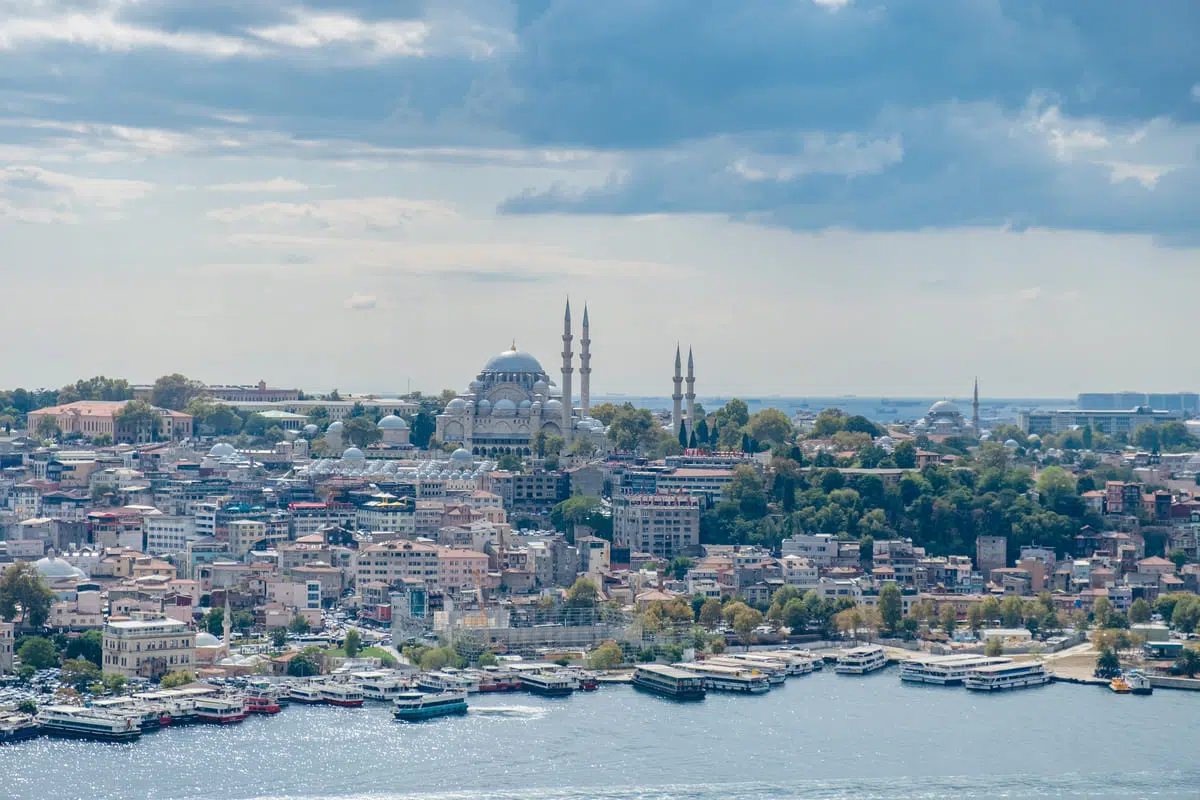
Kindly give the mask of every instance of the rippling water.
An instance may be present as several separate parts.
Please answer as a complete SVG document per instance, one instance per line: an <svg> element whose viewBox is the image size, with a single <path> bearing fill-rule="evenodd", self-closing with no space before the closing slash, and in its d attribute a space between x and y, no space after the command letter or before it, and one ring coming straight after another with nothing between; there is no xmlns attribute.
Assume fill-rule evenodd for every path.
<svg viewBox="0 0 1200 800"><path fill-rule="evenodd" d="M0 797L104 800L126 798L185 800L304 800L320 798L355 800L736 800L832 798L1194 798L1200 795L1200 770L1193 757L1200 694L1161 691L1150 697L1118 696L1101 689L1060 684L1001 695L977 695L958 688L907 686L891 670L864 679L822 674L798 678L762 697L711 695L702 703L678 704L618 686L555 700L522 695L472 696L470 714L414 724L394 723L384 704L364 708L290 707L274 718L255 717L234 728L192 727L162 730L127 746L42 739L0 748Z"/></svg>

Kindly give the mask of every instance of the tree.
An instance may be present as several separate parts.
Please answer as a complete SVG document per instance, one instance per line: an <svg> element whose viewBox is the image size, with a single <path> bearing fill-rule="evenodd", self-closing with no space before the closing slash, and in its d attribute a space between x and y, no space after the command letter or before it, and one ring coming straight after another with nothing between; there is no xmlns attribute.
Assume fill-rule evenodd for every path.
<svg viewBox="0 0 1200 800"><path fill-rule="evenodd" d="M382 439L382 433L376 424L366 417L353 417L343 421L343 436L345 440L358 447L363 448Z"/></svg>
<svg viewBox="0 0 1200 800"><path fill-rule="evenodd" d="M884 628L889 634L895 634L899 626L903 616L902 599L900 589L895 583L890 582L885 584L879 593L878 607Z"/></svg>
<svg viewBox="0 0 1200 800"><path fill-rule="evenodd" d="M254 615L247 611L238 611L233 613L232 624L233 628L244 634L251 630L254 625L255 621Z"/></svg>
<svg viewBox="0 0 1200 800"><path fill-rule="evenodd" d="M22 664L26 666L31 666L36 670L47 669L57 665L59 661L59 652L53 641L44 637L36 636L31 636L24 639L17 652Z"/></svg>
<svg viewBox="0 0 1200 800"><path fill-rule="evenodd" d="M1113 610L1111 602L1105 597L1096 598L1093 604L1092 615L1097 627L1102 628L1106 627L1108 618Z"/></svg>
<svg viewBox="0 0 1200 800"><path fill-rule="evenodd" d="M1020 598L1015 596L1010 596L1000 603L1000 613L1003 626L1007 628L1015 628L1020 627L1024 618L1024 609Z"/></svg>
<svg viewBox="0 0 1200 800"><path fill-rule="evenodd" d="M982 627L983 621L983 614L981 604L973 603L967 608L967 625L974 635L978 635L979 631Z"/></svg>
<svg viewBox="0 0 1200 800"><path fill-rule="evenodd" d="M1193 633L1200 624L1200 598L1195 595L1183 595L1176 601L1170 620L1170 624L1175 630L1186 633Z"/></svg>
<svg viewBox="0 0 1200 800"><path fill-rule="evenodd" d="M270 630L270 636L272 647L276 650L282 650L287 644L288 632L286 627L277 627Z"/></svg>
<svg viewBox="0 0 1200 800"><path fill-rule="evenodd" d="M957 625L957 614L953 605L949 603L943 603L939 610L939 621L942 628L948 636L953 636Z"/></svg>
<svg viewBox="0 0 1200 800"><path fill-rule="evenodd" d="M727 489L727 498L732 502L737 504L741 514L748 519L759 519L766 515L768 508L767 499L762 480L757 471L751 466L743 464L735 467L732 476L732 480Z"/></svg>
<svg viewBox="0 0 1200 800"><path fill-rule="evenodd" d="M117 673L102 674L102 680L105 690L108 694L115 695L122 694L127 682L125 676Z"/></svg>
<svg viewBox="0 0 1200 800"><path fill-rule="evenodd" d="M1065 470L1057 466L1050 466L1043 470L1037 482L1037 489L1040 501L1043 506L1052 509L1058 508L1060 501L1065 497L1074 497L1076 493L1076 482Z"/></svg>
<svg viewBox="0 0 1200 800"><path fill-rule="evenodd" d="M146 440L154 441L158 438L161 422L161 415L151 404L141 400L130 400L115 414L115 423L120 435L127 436L137 441Z"/></svg>
<svg viewBox="0 0 1200 800"><path fill-rule="evenodd" d="M821 411L815 420L812 432L813 438L828 438L841 431L847 419L845 414L839 409L832 408Z"/></svg>
<svg viewBox="0 0 1200 800"><path fill-rule="evenodd" d="M1143 598L1139 598L1131 604L1128 613L1128 618L1131 623L1144 623L1150 620L1152 613L1152 609L1148 601Z"/></svg>
<svg viewBox="0 0 1200 800"><path fill-rule="evenodd" d="M1200 669L1200 652L1184 646L1174 664L1174 671L1191 679Z"/></svg>
<svg viewBox="0 0 1200 800"><path fill-rule="evenodd" d="M566 595L566 605L571 608L594 608L598 603L599 592L595 583L591 579L581 577L576 580Z"/></svg>
<svg viewBox="0 0 1200 800"><path fill-rule="evenodd" d="M1181 569L1187 563L1188 559L1187 553L1183 550L1178 548L1172 550L1168 553L1167 558L1174 563L1177 571Z"/></svg>
<svg viewBox="0 0 1200 800"><path fill-rule="evenodd" d="M512 472L521 472L523 464L521 456L517 454L504 454L499 457L497 461L497 469Z"/></svg>
<svg viewBox="0 0 1200 800"><path fill-rule="evenodd" d="M686 576L687 572L691 569L694 563L692 559L685 556L678 556L673 559L669 568L676 580L683 580Z"/></svg>
<svg viewBox="0 0 1200 800"><path fill-rule="evenodd" d="M307 620L301 615L297 613L289 622L288 629L293 633L300 635L308 634L310 626Z"/></svg>
<svg viewBox="0 0 1200 800"><path fill-rule="evenodd" d="M700 624L706 628L711 629L718 625L722 619L722 606L719 600L710 598L705 601L702 606L698 615Z"/></svg>
<svg viewBox="0 0 1200 800"><path fill-rule="evenodd" d="M555 529L564 533L570 533L576 524L590 527L598 532L611 532L611 520L604 512L604 504L599 498L580 495L576 495L554 506L551 511L550 520Z"/></svg>
<svg viewBox="0 0 1200 800"><path fill-rule="evenodd" d="M203 392L203 384L189 379L181 374L177 373L160 377L155 381L149 402L155 406L176 411L183 411L188 405L191 400Z"/></svg>
<svg viewBox="0 0 1200 800"><path fill-rule="evenodd" d="M607 426L615 419L619 411L619 407L609 401L598 405L592 406L589 411L592 418Z"/></svg>
<svg viewBox="0 0 1200 800"><path fill-rule="evenodd" d="M42 628L49 616L50 608L56 597L45 583L34 565L28 562L19 562L6 569L0 577L0 617L7 621L16 621L36 629Z"/></svg>
<svg viewBox="0 0 1200 800"><path fill-rule="evenodd" d="M357 629L351 628L346 633L343 648L348 658L355 658L361 649L361 636Z"/></svg>
<svg viewBox="0 0 1200 800"><path fill-rule="evenodd" d="M243 423L241 416L231 407L222 403L212 403L202 399L195 399L188 404L185 412L191 415L198 430L216 436L233 436L241 431Z"/></svg>
<svg viewBox="0 0 1200 800"><path fill-rule="evenodd" d="M85 692L94 684L101 680L102 674L99 667L86 659L69 659L63 662L61 680L70 685L78 692Z"/></svg>
<svg viewBox="0 0 1200 800"><path fill-rule="evenodd" d="M187 685L196 681L195 675L191 672L187 670L181 671L173 671L166 674L160 679L160 687L163 689L171 689Z"/></svg>
<svg viewBox="0 0 1200 800"><path fill-rule="evenodd" d="M623 663L624 659L623 651L615 641L609 640L604 642L589 654L586 661L588 667L592 669L605 670L613 669Z"/></svg>
<svg viewBox="0 0 1200 800"><path fill-rule="evenodd" d="M98 666L102 666L102 649L103 635L101 630L89 630L77 637L70 640L64 652L64 657L68 659L85 659Z"/></svg>
<svg viewBox="0 0 1200 800"><path fill-rule="evenodd" d="M595 454L597 450L596 444L588 438L579 435L572 443L569 449L571 455L587 458Z"/></svg>
<svg viewBox="0 0 1200 800"><path fill-rule="evenodd" d="M785 443L791 440L794 434L794 429L789 418L776 408L766 408L749 417L747 425L750 436L757 441L775 444Z"/></svg>
<svg viewBox="0 0 1200 800"><path fill-rule="evenodd" d="M252 412L246 416L243 422L242 431L246 436L255 438L264 436L268 427L267 418L256 412Z"/></svg>
<svg viewBox="0 0 1200 800"><path fill-rule="evenodd" d="M29 699L19 701L16 708L19 713L30 715L33 715L37 713L38 709L36 701Z"/></svg>
<svg viewBox="0 0 1200 800"><path fill-rule="evenodd" d="M687 449L688 445L688 437L686 423L681 421L678 433L678 440L681 449Z"/></svg>
<svg viewBox="0 0 1200 800"><path fill-rule="evenodd" d="M263 437L268 443L274 444L286 439L286 435L283 429L277 425L273 425L265 430Z"/></svg>
<svg viewBox="0 0 1200 800"><path fill-rule="evenodd" d="M637 409L630 403L626 403L618 408L607 428L606 435L612 442L616 449L624 451L634 451L646 448L657 441L659 429L650 411L646 409Z"/></svg>
<svg viewBox="0 0 1200 800"><path fill-rule="evenodd" d="M289 660L287 667L287 674L292 677L308 677L320 674L319 666L313 656L302 652Z"/></svg>
<svg viewBox="0 0 1200 800"><path fill-rule="evenodd" d="M993 637L986 642L984 654L988 657L999 657L1003 655L1004 649L1001 639L997 637Z"/></svg>
<svg viewBox="0 0 1200 800"><path fill-rule="evenodd" d="M917 464L916 451L917 449L913 443L907 439L898 443L895 447L893 453L893 458L897 467L908 469L915 468Z"/></svg>
<svg viewBox="0 0 1200 800"><path fill-rule="evenodd" d="M484 650L479 656L477 660L477 666L482 668L496 666L499 662L499 660L493 652Z"/></svg>
<svg viewBox="0 0 1200 800"><path fill-rule="evenodd" d="M224 608L211 608L203 617L201 623L202 628L214 636L222 637L224 630Z"/></svg>
<svg viewBox="0 0 1200 800"><path fill-rule="evenodd" d="M461 658L453 647L445 646L427 649L421 654L419 664L421 669L425 671L434 671L443 669L447 667L460 667L462 662Z"/></svg>
<svg viewBox="0 0 1200 800"><path fill-rule="evenodd" d="M46 415L41 415L38 419L35 430L37 438L44 440L55 439L61 435L61 431L54 417Z"/></svg>
<svg viewBox="0 0 1200 800"><path fill-rule="evenodd" d="M735 632L744 645L748 647L752 639L754 630L763 623L763 615L758 610L746 607L738 612L733 620L733 627Z"/></svg>

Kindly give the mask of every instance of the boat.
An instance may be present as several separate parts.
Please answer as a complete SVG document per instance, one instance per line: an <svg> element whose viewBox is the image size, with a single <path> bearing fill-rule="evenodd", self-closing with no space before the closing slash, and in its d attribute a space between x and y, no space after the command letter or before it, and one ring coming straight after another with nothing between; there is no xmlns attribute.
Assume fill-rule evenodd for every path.
<svg viewBox="0 0 1200 800"><path fill-rule="evenodd" d="M786 668L778 662L767 663L753 659L746 659L736 656L722 656L705 659L705 663L721 665L741 669L757 670L766 676L769 684L774 687L785 683L787 676Z"/></svg>
<svg viewBox="0 0 1200 800"><path fill-rule="evenodd" d="M949 686L962 685L969 671L977 667L1006 663L1011 663L1011 659L976 655L948 655L944 656L918 656L902 661L900 665L900 677L901 681Z"/></svg>
<svg viewBox="0 0 1200 800"><path fill-rule="evenodd" d="M391 702L410 689L409 682L402 676L391 670L381 670L372 672L356 673L352 677L365 699Z"/></svg>
<svg viewBox="0 0 1200 800"><path fill-rule="evenodd" d="M763 694L769 692L771 685L767 676L759 670L747 667L734 667L706 662L676 663L674 667L702 677L706 690L711 691L751 694Z"/></svg>
<svg viewBox="0 0 1200 800"><path fill-rule="evenodd" d="M633 685L637 688L677 700L701 700L707 695L703 677L691 672L669 666L652 664L639 666L635 671L632 681Z"/></svg>
<svg viewBox="0 0 1200 800"><path fill-rule="evenodd" d="M296 684L289 688L288 695L290 700L298 703L307 704L321 704L325 702L325 699L319 684L307 683L309 684Z"/></svg>
<svg viewBox="0 0 1200 800"><path fill-rule="evenodd" d="M50 736L98 741L122 742L135 740L143 734L135 715L81 707L59 705L41 708L37 718L43 731Z"/></svg>
<svg viewBox="0 0 1200 800"><path fill-rule="evenodd" d="M323 700L330 705L341 707L354 708L361 707L364 702L364 694L358 686L352 684L331 682L322 685L320 689Z"/></svg>
<svg viewBox="0 0 1200 800"><path fill-rule="evenodd" d="M868 674L881 669L887 666L887 654L883 647L876 645L867 645L842 651L835 666L835 672L839 674L860 675Z"/></svg>
<svg viewBox="0 0 1200 800"><path fill-rule="evenodd" d="M1153 687L1148 676L1140 670L1131 670L1125 674L1125 679L1130 688L1131 694L1138 695L1148 695L1153 693Z"/></svg>
<svg viewBox="0 0 1200 800"><path fill-rule="evenodd" d="M401 694L393 701L393 715L396 720L405 721L417 721L442 716L468 713L467 693L462 691L430 693L410 691Z"/></svg>
<svg viewBox="0 0 1200 800"><path fill-rule="evenodd" d="M258 714L275 714L282 711L275 692L269 689L250 687L244 698L247 713Z"/></svg>
<svg viewBox="0 0 1200 800"><path fill-rule="evenodd" d="M476 672L480 692L498 692L517 691L523 687L519 676L513 672L492 667L484 667Z"/></svg>
<svg viewBox="0 0 1200 800"><path fill-rule="evenodd" d="M37 736L40 730L40 726L37 719L33 715L7 711L0 713L0 743L23 741Z"/></svg>
<svg viewBox="0 0 1200 800"><path fill-rule="evenodd" d="M544 696L567 696L573 693L577 683L574 678L568 674L561 672L528 672L521 675L521 680L523 688L532 693Z"/></svg>
<svg viewBox="0 0 1200 800"><path fill-rule="evenodd" d="M147 700L130 697L116 697L99 699L88 702L87 707L99 710L132 715L137 718L139 727L144 733L172 725L173 720L173 714L166 703Z"/></svg>
<svg viewBox="0 0 1200 800"><path fill-rule="evenodd" d="M1115 676L1110 682L1109 687L1114 693L1123 694L1128 694L1132 691L1129 683L1126 682L1125 679L1120 676Z"/></svg>
<svg viewBox="0 0 1200 800"><path fill-rule="evenodd" d="M595 674L588 672L580 672L577 677L577 688L583 691L596 691L600 688L600 683Z"/></svg>
<svg viewBox="0 0 1200 800"><path fill-rule="evenodd" d="M242 722L247 717L247 707L243 698L235 696L208 696L195 698L195 721L200 723L221 724L233 724Z"/></svg>
<svg viewBox="0 0 1200 800"><path fill-rule="evenodd" d="M1024 662L1020 663L997 664L978 667L969 671L964 681L965 687L970 690L981 691L994 691L1043 685L1052 679L1041 662Z"/></svg>
<svg viewBox="0 0 1200 800"><path fill-rule="evenodd" d="M423 691L437 693L435 692L460 691L471 693L476 693L480 691L480 681L471 675L453 670L444 670L422 673L417 680L417 688Z"/></svg>

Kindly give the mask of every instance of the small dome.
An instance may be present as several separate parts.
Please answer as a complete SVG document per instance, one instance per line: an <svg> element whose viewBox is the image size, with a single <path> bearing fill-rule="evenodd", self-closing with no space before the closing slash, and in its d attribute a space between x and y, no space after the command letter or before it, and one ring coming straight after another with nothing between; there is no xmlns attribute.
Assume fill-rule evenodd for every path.
<svg viewBox="0 0 1200 800"><path fill-rule="evenodd" d="M407 430L409 426L405 420L393 414L381 418L377 426L382 430Z"/></svg>
<svg viewBox="0 0 1200 800"><path fill-rule="evenodd" d="M224 643L214 635L206 631L204 631L197 634L195 644L196 648L205 647L218 647Z"/></svg>
<svg viewBox="0 0 1200 800"><path fill-rule="evenodd" d="M542 401L533 401L530 407L531 413L538 413L542 410L543 406Z"/></svg>
<svg viewBox="0 0 1200 800"><path fill-rule="evenodd" d="M941 400L933 404L929 410L929 415L941 416L956 415L960 414L958 406L949 400Z"/></svg>
<svg viewBox="0 0 1200 800"><path fill-rule="evenodd" d="M86 573L82 570L75 567L65 560L54 556L49 556L35 561L35 568L43 578L56 580L70 578L87 578Z"/></svg>
<svg viewBox="0 0 1200 800"><path fill-rule="evenodd" d="M330 424L327 429L327 433L332 433L341 434L343 430L344 426L342 421L338 420Z"/></svg>
<svg viewBox="0 0 1200 800"><path fill-rule="evenodd" d="M1003 447L1011 449L1015 449L1020 446L1018 442L1013 439L1009 439L1005 441Z"/></svg>
<svg viewBox="0 0 1200 800"><path fill-rule="evenodd" d="M350 447L345 450L342 456L343 459L350 460L365 460L365 455L358 447Z"/></svg>
<svg viewBox="0 0 1200 800"><path fill-rule="evenodd" d="M539 379L533 383L533 391L536 393L546 394L549 390L549 383L545 380Z"/></svg>
<svg viewBox="0 0 1200 800"><path fill-rule="evenodd" d="M511 399L503 398L498 400L493 407L493 413L497 415L510 415L516 413L516 405Z"/></svg>
<svg viewBox="0 0 1200 800"><path fill-rule="evenodd" d="M477 379L473 380L469 383L469 389L473 392L477 392L484 388L484 384Z"/></svg>
<svg viewBox="0 0 1200 800"><path fill-rule="evenodd" d="M1041 443L1041 438L1038 434L1034 433L1035 434L1030 434L1027 438L1028 442L1035 443Z"/></svg>
<svg viewBox="0 0 1200 800"><path fill-rule="evenodd" d="M236 454L235 448L230 443L217 443L209 450L209 455L216 458L222 458L232 456Z"/></svg>
<svg viewBox="0 0 1200 800"><path fill-rule="evenodd" d="M528 399L522 399L518 405L518 408L522 410L527 410L531 408L533 403Z"/></svg>
<svg viewBox="0 0 1200 800"><path fill-rule="evenodd" d="M481 415L486 415L491 413L492 405L490 401L485 398L477 402L477 413Z"/></svg>
<svg viewBox="0 0 1200 800"><path fill-rule="evenodd" d="M460 413L466 410L468 406L467 402L463 398L457 397L451 400L446 406L446 410L451 413Z"/></svg>
<svg viewBox="0 0 1200 800"><path fill-rule="evenodd" d="M561 412L563 407L561 401L557 399L551 399L546 401L543 407L546 411L554 411Z"/></svg>
<svg viewBox="0 0 1200 800"><path fill-rule="evenodd" d="M319 429L317 425L311 423L304 426L303 433L309 436L314 436L319 433Z"/></svg>
<svg viewBox="0 0 1200 800"><path fill-rule="evenodd" d="M452 453L451 460L457 464L468 464L473 462L473 457L471 453L464 448L459 448Z"/></svg>

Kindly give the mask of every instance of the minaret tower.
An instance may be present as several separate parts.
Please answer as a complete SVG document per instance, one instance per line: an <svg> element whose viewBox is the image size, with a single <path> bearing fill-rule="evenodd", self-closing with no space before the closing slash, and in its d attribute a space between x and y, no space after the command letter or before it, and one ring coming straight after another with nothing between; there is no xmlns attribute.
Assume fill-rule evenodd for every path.
<svg viewBox="0 0 1200 800"><path fill-rule="evenodd" d="M979 407L979 389L978 378L977 375L975 379L972 411L972 423L975 435L978 435L981 430L980 426Z"/></svg>
<svg viewBox="0 0 1200 800"><path fill-rule="evenodd" d="M694 361L691 347L689 347L689 355L687 364L686 391L686 428L688 437L690 442L694 425L695 401L696 396L695 391Z"/></svg>
<svg viewBox="0 0 1200 800"><path fill-rule="evenodd" d="M580 381L581 403L581 417L588 417L590 408L590 342L588 308L585 302L585 307L582 324L581 353Z"/></svg>
<svg viewBox="0 0 1200 800"><path fill-rule="evenodd" d="M681 353L678 343L677 348L674 366L674 374L673 378L674 388L672 396L673 403L672 416L672 435L678 435L681 423L683 394L682 389L683 378L682 373Z"/></svg>
<svg viewBox="0 0 1200 800"><path fill-rule="evenodd" d="M231 639L232 617L229 599L229 591L226 589L223 622L223 648L225 655L231 655Z"/></svg>
<svg viewBox="0 0 1200 800"><path fill-rule="evenodd" d="M573 394L572 383L573 363L571 320L570 306L568 297L566 304L564 319L562 362L562 435L567 442L571 440L572 428Z"/></svg>

